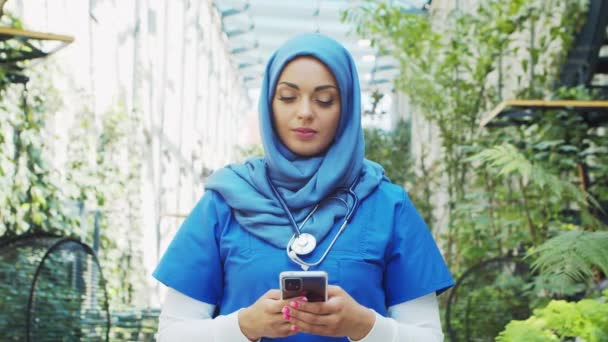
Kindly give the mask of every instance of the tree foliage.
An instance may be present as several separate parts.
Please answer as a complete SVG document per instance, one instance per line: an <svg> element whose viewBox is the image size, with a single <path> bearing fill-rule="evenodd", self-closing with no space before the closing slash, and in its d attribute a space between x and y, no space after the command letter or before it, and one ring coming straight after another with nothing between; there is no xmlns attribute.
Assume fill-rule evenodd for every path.
<svg viewBox="0 0 608 342"><path fill-rule="evenodd" d="M388 131L380 128L368 128L364 129L365 141L365 155L367 159L374 161L382 165L387 176L393 183L403 185L412 178L411 170L410 145L410 127L408 123L404 121L400 121L393 130Z"/></svg>
<svg viewBox="0 0 608 342"><path fill-rule="evenodd" d="M598 95L583 87L563 88L556 86L560 70L576 34L584 24L588 0L478 1L476 6L465 10L437 11L428 16L405 12L398 1L368 1L344 13L344 20L353 23L358 34L372 41L372 45L381 53L387 53L397 59L401 69L395 86L405 94L413 105L413 112L437 130L441 147L440 157L431 164L438 168L430 177L416 179L424 184L412 195L434 206L445 196L448 202L442 208L447 219L431 222L441 234L446 259L456 276L482 260L502 255L529 256L526 260L535 264L538 283L552 284L570 277L589 279L591 268L606 264L601 249L607 250L604 240L586 238L606 230L604 208L608 202L608 138L604 131L570 110L548 110L541 113L514 113L527 116L525 121L496 120L497 128L479 128L480 119L504 99L595 99ZM542 304L553 296L570 295L581 290L576 286L553 287L529 284L540 300L529 302L531 306ZM566 259L586 246L590 246L588 252ZM578 239L572 233L583 231Z"/></svg>
<svg viewBox="0 0 608 342"><path fill-rule="evenodd" d="M28 87L10 82L9 75L16 71L5 64L0 69L0 237L5 238L27 232L39 231L74 237L92 246L97 243L99 257L108 286L112 308L131 306L136 302L135 293L142 293L146 275L141 267L142 259L140 244L142 224L141 200L143 144L143 129L137 113L127 113L125 107L117 104L115 109L104 113L94 113L90 108L91 96L82 92L78 103L71 103L77 113L66 113L65 94L60 94L53 85L52 76L61 73L61 66L40 64L35 68L27 69ZM53 125L71 123L65 146L59 143ZM13 48L11 40L4 40L0 44L8 55ZM9 17L12 25L18 27L21 23ZM99 233L99 242L94 237L96 228ZM138 303L146 304L145 298ZM55 157L66 155L65 159Z"/></svg>

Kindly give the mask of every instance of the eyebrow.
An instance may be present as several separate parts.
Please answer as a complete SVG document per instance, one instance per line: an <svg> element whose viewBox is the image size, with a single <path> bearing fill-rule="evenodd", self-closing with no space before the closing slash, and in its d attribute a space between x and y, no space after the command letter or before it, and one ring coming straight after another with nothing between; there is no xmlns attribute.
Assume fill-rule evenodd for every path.
<svg viewBox="0 0 608 342"><path fill-rule="evenodd" d="M314 88L314 91L319 91L331 88L333 88L337 89L337 87L332 85L323 85ZM284 84L288 86L297 90L299 90L299 87L295 84L289 82L283 81L278 84Z"/></svg>

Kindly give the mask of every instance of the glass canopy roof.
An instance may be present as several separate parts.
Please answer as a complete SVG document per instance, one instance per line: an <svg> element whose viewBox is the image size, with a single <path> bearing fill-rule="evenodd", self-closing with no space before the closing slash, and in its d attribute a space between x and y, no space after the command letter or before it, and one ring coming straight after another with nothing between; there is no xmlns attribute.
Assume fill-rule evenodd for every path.
<svg viewBox="0 0 608 342"><path fill-rule="evenodd" d="M374 48L370 47L369 41L358 37L351 25L341 22L340 18L343 11L353 6L361 5L364 1L327 0L213 0L214 4L221 16L223 30L228 38L230 51L234 64L238 68L245 86L252 95L259 90L266 61L278 46L296 34L308 32L319 32L329 36L343 43L355 58L359 72L362 91L367 93L377 89L384 92L392 90L393 79L398 71L396 60L390 57L378 55ZM407 11L422 13L429 0L410 0L408 1L397 1Z"/></svg>

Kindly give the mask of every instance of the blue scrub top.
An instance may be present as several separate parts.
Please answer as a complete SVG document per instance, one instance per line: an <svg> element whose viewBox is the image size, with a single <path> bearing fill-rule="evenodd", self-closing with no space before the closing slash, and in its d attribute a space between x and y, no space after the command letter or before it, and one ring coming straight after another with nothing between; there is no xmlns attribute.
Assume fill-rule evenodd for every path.
<svg viewBox="0 0 608 342"><path fill-rule="evenodd" d="M403 188L385 181L371 194L362 201L350 222L322 263L309 270L324 270L329 274L329 284L338 285L347 291L357 302L386 316L388 307L425 295L434 291L439 294L455 283L427 226L416 210ZM195 299L218 306L216 314L225 315L252 304L269 289L279 289L279 272L302 269L288 258L284 249L277 248L259 239L242 228L231 213L231 209L220 195L213 191L207 191L182 225L163 256L153 275L163 284ZM319 342L330 341L347 341L347 338L335 338L299 334L284 338L265 338L261 341ZM339 219L328 235L305 261L316 261L324 252L342 223Z"/></svg>

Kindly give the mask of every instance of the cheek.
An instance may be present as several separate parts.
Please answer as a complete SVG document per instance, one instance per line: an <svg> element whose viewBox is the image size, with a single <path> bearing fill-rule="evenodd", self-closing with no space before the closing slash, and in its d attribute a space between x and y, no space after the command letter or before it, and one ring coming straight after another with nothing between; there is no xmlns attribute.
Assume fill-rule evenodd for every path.
<svg viewBox="0 0 608 342"><path fill-rule="evenodd" d="M271 118L273 122L276 121L276 113L278 113L280 109L278 107L276 101L273 101L271 104Z"/></svg>
<svg viewBox="0 0 608 342"><path fill-rule="evenodd" d="M276 132L280 134L284 129L287 124L286 121L287 121L287 117L285 114L285 108L279 104L277 104L273 103L272 108L272 120L275 131Z"/></svg>
<svg viewBox="0 0 608 342"><path fill-rule="evenodd" d="M336 111L332 112L330 118L331 118L327 124L333 128L335 134L337 131L339 125L340 119L340 111L339 109Z"/></svg>
<svg viewBox="0 0 608 342"><path fill-rule="evenodd" d="M280 115L281 111L280 105L277 104L276 101L272 103L272 107L271 116L272 121L275 126L279 123L280 119Z"/></svg>

